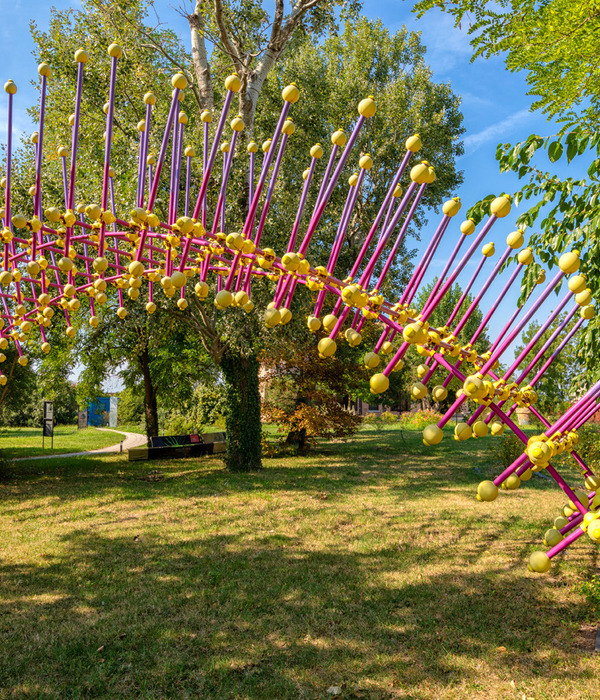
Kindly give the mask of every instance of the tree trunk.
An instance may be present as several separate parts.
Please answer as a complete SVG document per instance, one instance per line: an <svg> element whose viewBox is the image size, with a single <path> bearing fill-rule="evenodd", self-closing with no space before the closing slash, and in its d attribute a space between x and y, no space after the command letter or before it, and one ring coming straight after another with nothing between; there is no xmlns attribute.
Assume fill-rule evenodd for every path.
<svg viewBox="0 0 600 700"><path fill-rule="evenodd" d="M261 426L259 384L258 375L259 363L254 353L247 357L226 349L221 362L226 388L226 424L227 438L226 465L231 471L244 472L261 468Z"/></svg>
<svg viewBox="0 0 600 700"><path fill-rule="evenodd" d="M146 433L148 438L158 436L158 417L156 391L153 384L150 372L149 361L149 355L148 350L146 347L138 358L144 381L144 403L146 427Z"/></svg>

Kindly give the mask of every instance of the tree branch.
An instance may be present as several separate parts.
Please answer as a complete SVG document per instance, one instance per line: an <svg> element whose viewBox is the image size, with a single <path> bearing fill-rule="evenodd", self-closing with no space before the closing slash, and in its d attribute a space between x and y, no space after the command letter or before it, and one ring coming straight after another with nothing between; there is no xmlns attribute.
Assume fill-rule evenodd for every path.
<svg viewBox="0 0 600 700"><path fill-rule="evenodd" d="M244 65L240 56L233 45L226 26L223 15L223 7L222 0L214 0L214 6L215 18L219 33L220 38L226 52L232 60L236 71L241 75L244 71Z"/></svg>

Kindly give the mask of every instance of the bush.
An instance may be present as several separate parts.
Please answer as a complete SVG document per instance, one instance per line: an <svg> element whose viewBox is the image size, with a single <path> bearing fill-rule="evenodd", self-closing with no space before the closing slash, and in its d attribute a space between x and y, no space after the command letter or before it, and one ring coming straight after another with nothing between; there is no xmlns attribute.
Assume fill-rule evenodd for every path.
<svg viewBox="0 0 600 700"><path fill-rule="evenodd" d="M600 430L597 426L588 424L577 431L580 439L576 449L578 453L594 471L600 466Z"/></svg>
<svg viewBox="0 0 600 700"><path fill-rule="evenodd" d="M510 466L516 459L522 455L525 449L524 443L515 435L511 432L494 439L490 447L490 451L492 458L495 462L500 462L504 469Z"/></svg>
<svg viewBox="0 0 600 700"><path fill-rule="evenodd" d="M397 416L391 412L385 411L380 414L376 413L368 413L363 419L363 423L368 426L375 429L377 432L381 432L383 428L397 422Z"/></svg>
<svg viewBox="0 0 600 700"><path fill-rule="evenodd" d="M424 409L413 412L405 412L400 415L398 421L402 428L417 430L423 430L427 425L438 422L443 417L442 414L436 412L431 409Z"/></svg>
<svg viewBox="0 0 600 700"><path fill-rule="evenodd" d="M600 612L600 575L593 575L591 579L580 584L579 590L586 598L591 608L590 612L596 615Z"/></svg>

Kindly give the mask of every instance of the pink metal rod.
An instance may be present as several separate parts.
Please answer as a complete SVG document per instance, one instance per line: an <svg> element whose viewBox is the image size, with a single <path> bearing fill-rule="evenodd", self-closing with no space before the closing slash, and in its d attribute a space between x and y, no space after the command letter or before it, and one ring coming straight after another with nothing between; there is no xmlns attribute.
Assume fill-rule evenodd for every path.
<svg viewBox="0 0 600 700"><path fill-rule="evenodd" d="M117 64L117 58L113 56L111 59L111 66L108 108L106 121L104 167L101 202L102 211L107 210L108 200L109 177L113 127L116 82ZM104 253L106 225L102 220L99 237L98 255L102 257Z"/></svg>
<svg viewBox="0 0 600 700"><path fill-rule="evenodd" d="M391 234L398 223L405 208L416 189L417 183L413 182L395 213L380 243L376 248L359 279L359 285L364 288L369 281L376 264L383 251L384 247L388 241ZM399 245L414 213L418 204L424 184L416 195L414 201L410 208L405 221L398 238ZM338 334L346 319L352 307L346 306L340 315L329 337L333 339ZM335 309L337 310L341 302L338 300ZM366 240L363 249L366 250ZM352 270L355 271L356 263ZM374 235L376 229L372 229Z"/></svg>
<svg viewBox="0 0 600 700"><path fill-rule="evenodd" d="M172 102L167 120L159 154L151 184L147 208L149 212L153 210L156 199L160 177L165 160L169 141L179 102L178 97L180 90L175 88L173 92ZM194 218L198 218L196 214Z"/></svg>
<svg viewBox="0 0 600 700"><path fill-rule="evenodd" d="M497 263L478 293L475 297L457 325L453 332L454 336L458 336L479 304L493 282L496 278L501 268L506 261L512 251L512 249L508 247L507 248ZM503 293L506 294L512 281ZM518 270L514 275L515 280L518 274ZM470 342L475 342L472 338Z"/></svg>
<svg viewBox="0 0 600 700"><path fill-rule="evenodd" d="M254 245L259 245L266 221L281 164L289 136L287 134L283 134L277 155L266 196L261 215L254 239ZM229 290L233 280L233 276L241 255L239 252L231 266L231 271L226 283L225 288ZM253 264L251 262L248 266L244 283L244 291L249 294L250 292L251 277ZM268 172L268 167L263 167L266 176ZM274 151L275 138L271 147Z"/></svg>
<svg viewBox="0 0 600 700"><path fill-rule="evenodd" d="M311 218L315 216L324 194L326 190L333 167L339 148L337 145L333 144L332 150L328 162L318 193L311 217Z"/></svg>
<svg viewBox="0 0 600 700"><path fill-rule="evenodd" d="M512 374L520 365L526 357L532 350L539 340L562 311L573 295L569 290L557 307L543 323L538 330L515 359L513 363L509 368L504 375L504 379L509 379Z"/></svg>
<svg viewBox="0 0 600 700"><path fill-rule="evenodd" d="M450 256L447 261L441 274L435 283L428 299L426 303L437 295L440 287L445 279L461 248L464 242L467 237L463 234L461 234ZM405 290L400 300L402 304L410 305L417 291L417 287L413 284L410 289ZM424 275L424 270L420 274L419 285Z"/></svg>
<svg viewBox="0 0 600 700"><path fill-rule="evenodd" d="M459 312L473 285L480 273L487 259L487 256L483 255L473 274L446 323L445 326L450 327L456 316Z"/></svg>
<svg viewBox="0 0 600 700"><path fill-rule="evenodd" d="M560 353L565 346L571 339L583 324L584 320L580 318L575 325L567 335L565 338L540 369L529 383L533 386L539 381L547 369L550 365Z"/></svg>
<svg viewBox="0 0 600 700"><path fill-rule="evenodd" d="M300 255L305 255L311 239L316 229L343 169L362 127L366 121L366 117L360 116L355 125L351 135L341 155L337 166L323 194L309 223L308 228L298 252Z"/></svg>
<svg viewBox="0 0 600 700"><path fill-rule="evenodd" d="M494 351L489 359L480 370L481 374L485 375L492 366L502 355L533 316L546 299L561 280L565 272L559 271L546 287L535 302L532 307L522 320L518 323L515 329L511 332L506 340Z"/></svg>
<svg viewBox="0 0 600 700"><path fill-rule="evenodd" d="M307 177L304 181L302 192L294 223L286 252L292 252L295 246L297 235L302 218L310 186L316 165L317 159L313 157L310 164ZM281 278L278 281L274 301L277 309L278 308L282 298L287 290L290 286L295 290L295 284L290 284L289 278Z"/></svg>
<svg viewBox="0 0 600 700"><path fill-rule="evenodd" d="M539 361L545 354L552 344L568 324L579 307L576 305L574 309L568 314L546 342L527 367L515 381L515 385L519 386ZM558 347L552 354L546 368L557 358L561 351L573 336L583 322L583 318L572 331L563 340ZM518 406L515 402L510 409L507 415L511 415ZM483 412L478 409L474 415L475 418ZM491 419L491 415L486 417L485 422L489 423ZM498 405L502 407L507 401L501 401ZM535 382L533 380L529 385L533 387ZM506 379L505 375L502 379Z"/></svg>
<svg viewBox="0 0 600 700"><path fill-rule="evenodd" d="M497 220L496 215L491 215L484 226L471 245L457 266L447 280L443 283L435 294L432 294L421 315L423 321L427 320L437 305L451 288L458 276L489 231Z"/></svg>
<svg viewBox="0 0 600 700"><path fill-rule="evenodd" d="M219 146L220 141L229 111L234 93L230 90L227 91L223 107L208 159L204 168L202 181L200 189L193 213L193 218L198 219L204 202L213 166ZM205 148L207 144L207 128L208 124L205 121ZM203 225L206 226L205 219L203 216Z"/></svg>
<svg viewBox="0 0 600 700"><path fill-rule="evenodd" d="M152 109L152 105L147 103L146 107L145 130L143 133L144 137L143 142L143 148L141 156L141 177L139 189L138 204L139 207L143 207L145 198L146 165L149 152L149 145ZM151 186L149 183L148 194L150 191Z"/></svg>
<svg viewBox="0 0 600 700"><path fill-rule="evenodd" d="M365 176L366 170L361 169L358 179L355 185L349 187L347 198L342 213L326 269L330 275L333 275L347 228ZM318 317L322 309L326 294L326 289L319 292L317 301L313 312L313 316Z"/></svg>
<svg viewBox="0 0 600 700"><path fill-rule="evenodd" d="M428 268L438 248L451 220L452 217L444 216L441 220L433 236L430 241L426 250L413 272L400 299L401 303L408 297L413 287L418 288L426 271Z"/></svg>
<svg viewBox="0 0 600 700"><path fill-rule="evenodd" d="M417 193L404 223L399 233L375 286L379 291L397 254L408 229L410 222L423 195L428 184L424 183L420 187ZM370 280L370 276L365 279L365 285L368 285Z"/></svg>

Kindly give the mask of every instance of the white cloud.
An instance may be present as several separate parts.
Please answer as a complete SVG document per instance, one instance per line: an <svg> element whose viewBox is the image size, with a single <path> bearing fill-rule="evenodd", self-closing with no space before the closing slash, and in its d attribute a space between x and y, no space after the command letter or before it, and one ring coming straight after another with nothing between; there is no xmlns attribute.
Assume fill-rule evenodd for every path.
<svg viewBox="0 0 600 700"><path fill-rule="evenodd" d="M506 132L525 121L534 116L529 109L523 109L498 122L497 122L474 134L470 134L464 138L465 155L468 155L475 151L484 144L490 141L504 138L506 141Z"/></svg>

